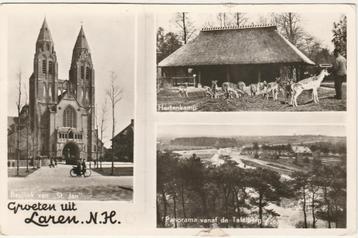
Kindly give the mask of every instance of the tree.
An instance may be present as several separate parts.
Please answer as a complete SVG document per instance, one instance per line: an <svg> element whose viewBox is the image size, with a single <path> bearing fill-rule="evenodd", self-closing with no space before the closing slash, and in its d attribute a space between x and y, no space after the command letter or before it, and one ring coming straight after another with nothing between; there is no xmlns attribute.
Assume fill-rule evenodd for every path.
<svg viewBox="0 0 358 238"><path fill-rule="evenodd" d="M273 218L279 216L273 209L269 209L265 208L271 203L275 203L278 204L281 200L282 197L288 197L290 194L289 190L286 184L280 181L280 175L277 173L268 169L256 168L252 173L250 183L250 187L254 188L258 195L251 198L251 203L258 208L259 227L262 228L264 227L264 216Z"/></svg>
<svg viewBox="0 0 358 238"><path fill-rule="evenodd" d="M103 136L106 129L105 125L106 121L106 116L105 116L107 112L107 98L105 98L105 100L101 107L101 110L99 122L100 138L100 140L102 144L101 150L102 154L101 156L103 156L103 141L104 137ZM104 158L100 158L100 167L102 170L102 159ZM97 149L98 151L98 148ZM98 166L98 163L97 164Z"/></svg>
<svg viewBox="0 0 358 238"><path fill-rule="evenodd" d="M301 207L302 205L302 210L304 219L303 224L303 228L308 228L307 217L307 195L308 177L309 177L307 173L300 172L296 172L292 175L293 181L292 179L292 184L293 190L296 195L301 201L302 199Z"/></svg>
<svg viewBox="0 0 358 238"><path fill-rule="evenodd" d="M273 22L277 25L278 29L282 35L286 37L291 43L297 46L300 41L302 40L303 34L303 30L301 26L300 25L301 20L299 14L295 13L287 12L289 13L282 13L276 14L275 12L272 16L273 18Z"/></svg>
<svg viewBox="0 0 358 238"><path fill-rule="evenodd" d="M18 73L18 99L16 103L17 108L17 112L18 118L16 129L17 135L16 146L17 158L17 162L16 173L18 177L19 175L19 166L21 153L20 148L21 127L21 115L20 115L22 104L21 102L22 98L22 75L20 70Z"/></svg>
<svg viewBox="0 0 358 238"><path fill-rule="evenodd" d="M347 57L347 52L346 54L347 46L347 17L344 15L343 14L338 22L334 22L333 25L333 30L332 28L333 36L332 41L335 47L339 49L341 53L344 57Z"/></svg>
<svg viewBox="0 0 358 238"><path fill-rule="evenodd" d="M107 89L106 94L110 100L112 112L112 138L114 138L115 134L115 126L116 122L115 117L115 113L117 105L122 98L122 89L117 85L116 81L117 77L116 73L112 71L111 74L111 83L109 88ZM111 171L111 175L114 175L114 157L113 142L112 145L112 160Z"/></svg>
<svg viewBox="0 0 358 238"><path fill-rule="evenodd" d="M217 16L217 20L218 20L221 27L225 27L228 26L229 22L228 18L227 13L218 13Z"/></svg>
<svg viewBox="0 0 358 238"><path fill-rule="evenodd" d="M195 34L196 30L193 23L190 19L189 17L189 13L185 12L181 12L176 14L175 23L176 21L177 26L179 29L179 35L183 44L187 44L193 36Z"/></svg>
<svg viewBox="0 0 358 238"><path fill-rule="evenodd" d="M163 28L159 27L157 33L157 63L158 63L175 51L182 46L182 44L180 40L178 35L172 32L165 33Z"/></svg>
<svg viewBox="0 0 358 238"><path fill-rule="evenodd" d="M241 27L241 26L246 24L248 20L247 16L246 18L246 13L239 12L235 12L237 13L234 13L234 23L235 23L237 27Z"/></svg>
<svg viewBox="0 0 358 238"><path fill-rule="evenodd" d="M29 108L27 107L25 118L24 127L25 125L26 133L26 171L28 174L29 170L29 137L30 121ZM23 85L24 87L25 105L29 106L28 97L28 96L26 84Z"/></svg>

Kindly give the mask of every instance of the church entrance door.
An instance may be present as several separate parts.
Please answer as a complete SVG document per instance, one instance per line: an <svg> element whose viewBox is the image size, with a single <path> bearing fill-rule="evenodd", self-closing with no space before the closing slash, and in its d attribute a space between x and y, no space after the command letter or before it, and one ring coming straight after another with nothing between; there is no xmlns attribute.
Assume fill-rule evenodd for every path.
<svg viewBox="0 0 358 238"><path fill-rule="evenodd" d="M63 158L65 159L66 163L66 164L70 164L75 165L80 158L80 152L79 148L75 143L71 142L70 142L66 144L63 149Z"/></svg>

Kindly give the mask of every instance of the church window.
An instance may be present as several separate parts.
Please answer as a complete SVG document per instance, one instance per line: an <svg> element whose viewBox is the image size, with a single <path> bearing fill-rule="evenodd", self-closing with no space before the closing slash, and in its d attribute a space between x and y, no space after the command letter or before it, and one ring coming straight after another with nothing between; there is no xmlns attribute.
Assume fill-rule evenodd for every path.
<svg viewBox="0 0 358 238"><path fill-rule="evenodd" d="M49 61L49 73L52 74L54 73L53 66L53 62L51 61Z"/></svg>
<svg viewBox="0 0 358 238"><path fill-rule="evenodd" d="M47 71L47 64L46 60L43 60L42 63L42 72L45 74Z"/></svg>
<svg viewBox="0 0 358 238"><path fill-rule="evenodd" d="M81 79L84 79L84 66L81 66Z"/></svg>
<svg viewBox="0 0 358 238"><path fill-rule="evenodd" d="M64 111L64 120L63 118L64 127L76 127L76 113L75 109L72 106L68 106Z"/></svg>
<svg viewBox="0 0 358 238"><path fill-rule="evenodd" d="M50 83L49 85L49 91L48 89L49 93L49 97L52 98L52 87Z"/></svg>
<svg viewBox="0 0 358 238"><path fill-rule="evenodd" d="M43 85L43 92L42 97L46 97L46 87L44 83Z"/></svg>
<svg viewBox="0 0 358 238"><path fill-rule="evenodd" d="M86 79L89 80L90 79L91 69L88 67L86 67Z"/></svg>
<svg viewBox="0 0 358 238"><path fill-rule="evenodd" d="M47 49L49 52L50 48L50 45L48 44L46 44Z"/></svg>

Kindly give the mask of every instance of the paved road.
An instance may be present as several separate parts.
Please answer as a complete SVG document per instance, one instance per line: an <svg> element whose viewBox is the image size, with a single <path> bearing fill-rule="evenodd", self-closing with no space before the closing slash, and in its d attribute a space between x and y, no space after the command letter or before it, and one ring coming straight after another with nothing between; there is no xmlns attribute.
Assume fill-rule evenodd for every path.
<svg viewBox="0 0 358 238"><path fill-rule="evenodd" d="M24 178L19 178L13 177L9 178L8 188L9 192L9 198L16 199L46 199L81 200L123 200L128 201L132 200L133 192L133 176L121 176L119 177L103 176L93 171L91 176L86 178L82 177L71 177L69 172L72 166L59 164L56 168L42 167L38 170Z"/></svg>

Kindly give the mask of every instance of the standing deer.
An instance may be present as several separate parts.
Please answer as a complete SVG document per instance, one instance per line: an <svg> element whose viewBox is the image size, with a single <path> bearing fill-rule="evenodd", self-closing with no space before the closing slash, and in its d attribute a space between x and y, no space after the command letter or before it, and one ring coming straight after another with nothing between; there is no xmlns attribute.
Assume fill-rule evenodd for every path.
<svg viewBox="0 0 358 238"><path fill-rule="evenodd" d="M325 77L329 75L327 69L322 69L322 70L319 75L310 77L300 81L291 85L292 95L291 99L291 103L294 107L298 107L297 100L298 96L305 90L312 90L312 96L314 103L319 103L318 90L321 84Z"/></svg>

